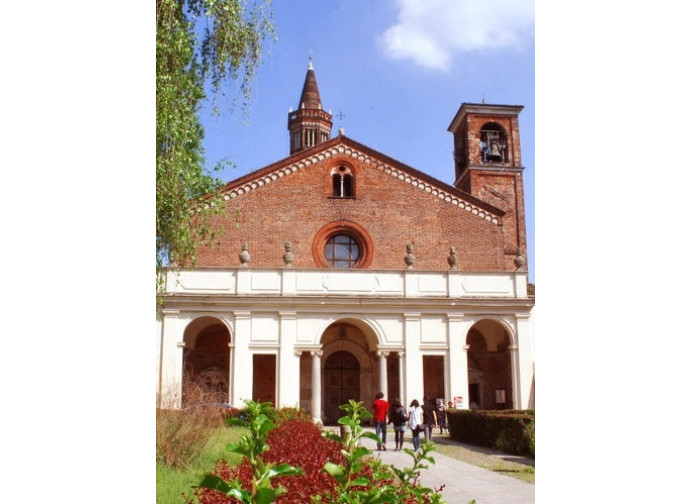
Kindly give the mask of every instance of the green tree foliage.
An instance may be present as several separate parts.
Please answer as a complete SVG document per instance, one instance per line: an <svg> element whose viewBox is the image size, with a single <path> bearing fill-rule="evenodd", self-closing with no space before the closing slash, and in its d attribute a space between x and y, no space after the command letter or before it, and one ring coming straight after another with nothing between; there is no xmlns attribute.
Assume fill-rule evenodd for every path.
<svg viewBox="0 0 690 504"><path fill-rule="evenodd" d="M203 130L198 115L207 94L216 99L233 94L224 92L224 86L239 81L243 111L247 108L253 74L259 63L263 39L273 32L270 0L156 0L156 257L157 273L167 263L182 267L194 265L197 245L213 237L209 216L222 210L223 205L208 196L222 183L204 169Z"/></svg>

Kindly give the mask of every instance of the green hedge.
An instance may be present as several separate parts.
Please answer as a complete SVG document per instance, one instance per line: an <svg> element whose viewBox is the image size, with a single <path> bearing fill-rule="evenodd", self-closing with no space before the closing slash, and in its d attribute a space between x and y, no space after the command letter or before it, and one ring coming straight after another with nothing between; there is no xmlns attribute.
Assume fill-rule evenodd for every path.
<svg viewBox="0 0 690 504"><path fill-rule="evenodd" d="M535 421L534 410L461 410L449 409L447 413L447 422L451 439L460 442L493 449L512 454L533 457L535 456Z"/></svg>

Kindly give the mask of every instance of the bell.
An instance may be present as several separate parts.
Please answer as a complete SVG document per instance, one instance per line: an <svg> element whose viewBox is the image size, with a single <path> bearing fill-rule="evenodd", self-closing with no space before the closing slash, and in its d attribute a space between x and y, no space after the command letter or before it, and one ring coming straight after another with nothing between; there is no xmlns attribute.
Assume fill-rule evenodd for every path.
<svg viewBox="0 0 690 504"><path fill-rule="evenodd" d="M491 161L503 161L503 155L499 145L497 142L491 142L489 148L488 159Z"/></svg>

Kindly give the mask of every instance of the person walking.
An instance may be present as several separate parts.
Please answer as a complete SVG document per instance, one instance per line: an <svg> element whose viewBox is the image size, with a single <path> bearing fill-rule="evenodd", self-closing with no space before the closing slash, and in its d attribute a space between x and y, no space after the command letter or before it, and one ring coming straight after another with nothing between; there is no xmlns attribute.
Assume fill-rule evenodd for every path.
<svg viewBox="0 0 690 504"><path fill-rule="evenodd" d="M436 405L436 412L438 423L440 430L440 434L443 434L444 428L448 432L446 425L446 413L444 401L442 398L438 398Z"/></svg>
<svg viewBox="0 0 690 504"><path fill-rule="evenodd" d="M433 428L439 425L438 424L436 414L436 409L434 404L428 396L424 396L422 409L423 411L423 428L426 441L431 441L433 436Z"/></svg>
<svg viewBox="0 0 690 504"><path fill-rule="evenodd" d="M376 435L379 439L377 446L378 450L386 450L387 419L389 407L389 403L383 399L384 396L383 392L378 392L373 403L373 414L375 422Z"/></svg>
<svg viewBox="0 0 690 504"><path fill-rule="evenodd" d="M406 430L406 424L409 418L405 411L405 409L402 405L400 399L396 398L391 402L391 406L389 412L389 423L392 423L394 427L395 439L395 450L398 451L403 448L404 434Z"/></svg>
<svg viewBox="0 0 690 504"><path fill-rule="evenodd" d="M412 435L414 451L418 451L420 444L420 433L422 429L422 420L423 413L418 401L415 398L411 403L408 411L409 425Z"/></svg>

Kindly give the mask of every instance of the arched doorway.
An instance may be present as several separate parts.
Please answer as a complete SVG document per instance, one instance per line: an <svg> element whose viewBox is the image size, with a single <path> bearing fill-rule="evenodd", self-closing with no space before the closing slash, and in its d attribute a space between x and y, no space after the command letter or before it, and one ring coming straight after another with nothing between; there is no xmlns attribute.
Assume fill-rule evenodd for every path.
<svg viewBox="0 0 690 504"><path fill-rule="evenodd" d="M230 334L228 328L218 319L214 317L201 317L189 324L184 333L185 346L183 356L183 373L182 406L202 402L220 402L229 400L229 377L230 357L229 352Z"/></svg>
<svg viewBox="0 0 690 504"><path fill-rule="evenodd" d="M360 400L360 367L357 358L351 353L347 351L336 351L329 356L326 361L324 367L324 395L325 399L324 410L324 423L333 424L337 423L337 419L345 413L338 407L342 404L346 403L351 399L358 401Z"/></svg>
<svg viewBox="0 0 690 504"><path fill-rule="evenodd" d="M481 320L472 326L467 336L467 343L469 347L467 354L468 366L469 404L471 408L484 409L514 409L514 403L511 368L510 338L506 328L498 322L491 320Z"/></svg>

